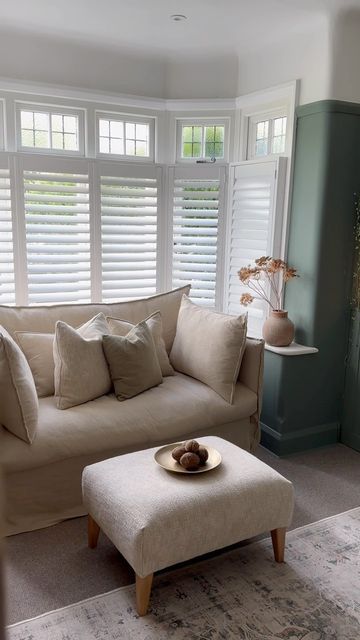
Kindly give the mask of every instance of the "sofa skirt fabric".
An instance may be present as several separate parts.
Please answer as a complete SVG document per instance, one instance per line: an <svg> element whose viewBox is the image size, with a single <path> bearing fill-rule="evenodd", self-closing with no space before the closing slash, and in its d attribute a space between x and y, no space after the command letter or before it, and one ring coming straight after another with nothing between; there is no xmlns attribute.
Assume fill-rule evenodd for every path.
<svg viewBox="0 0 360 640"><path fill-rule="evenodd" d="M83 469L89 465L121 454L166 444L172 441L166 437L156 443L152 442L143 443L142 448L137 445L124 449L120 447L96 453L72 457L37 467L5 474L4 480L6 499L5 535L11 535L38 529L53 525L63 520L85 515L86 511L82 503L81 480ZM249 451L253 451L259 443L259 434L258 423L248 418L212 427L190 431L180 439L217 435Z"/></svg>

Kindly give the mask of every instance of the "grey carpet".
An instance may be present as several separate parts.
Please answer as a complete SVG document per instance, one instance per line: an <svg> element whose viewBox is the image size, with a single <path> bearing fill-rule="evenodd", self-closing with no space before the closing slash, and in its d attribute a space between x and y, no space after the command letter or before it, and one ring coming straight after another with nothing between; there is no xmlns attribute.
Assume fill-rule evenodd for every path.
<svg viewBox="0 0 360 640"><path fill-rule="evenodd" d="M7 622L11 624L116 588L134 581L132 570L103 534L100 538L98 548L94 550L87 549L86 528L86 518L77 518L46 529L7 538L6 564ZM360 466L360 454L342 445L334 445L279 459L263 448L259 448L257 454L260 459L278 471L293 482L296 495L296 504L292 529L359 506Z"/></svg>

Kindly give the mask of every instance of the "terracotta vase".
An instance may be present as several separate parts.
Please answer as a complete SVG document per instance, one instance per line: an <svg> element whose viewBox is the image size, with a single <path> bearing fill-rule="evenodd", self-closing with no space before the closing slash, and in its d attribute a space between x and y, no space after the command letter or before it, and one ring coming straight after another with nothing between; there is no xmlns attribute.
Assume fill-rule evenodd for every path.
<svg viewBox="0 0 360 640"><path fill-rule="evenodd" d="M282 347L283 346L287 346L293 341L295 329L293 322L288 317L288 312L283 310L271 310L270 315L264 323L262 332L265 342L272 346Z"/></svg>

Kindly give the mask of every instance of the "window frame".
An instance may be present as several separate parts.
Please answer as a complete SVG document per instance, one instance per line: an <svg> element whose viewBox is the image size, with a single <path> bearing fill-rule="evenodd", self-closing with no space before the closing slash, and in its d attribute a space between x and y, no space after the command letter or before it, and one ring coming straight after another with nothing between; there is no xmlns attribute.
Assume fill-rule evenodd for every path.
<svg viewBox="0 0 360 640"><path fill-rule="evenodd" d="M289 135L289 117L287 108L285 107L266 111L248 116L248 131L247 135L246 158L247 161L266 159L275 159L280 156L284 156L288 155ZM272 144L273 134L273 121L278 118L282 118L287 117L285 140L285 147L283 153L269 153L257 156L255 153L256 143L256 132L257 124L264 121L269 121L269 134L268 139Z"/></svg>
<svg viewBox="0 0 360 640"><path fill-rule="evenodd" d="M95 133L96 157L102 160L109 161L121 161L141 163L155 163L155 147L156 125L156 117L154 116L127 113L123 112L117 112L101 111L95 110ZM145 156L129 155L125 154L105 153L100 151L100 132L99 121L102 119L124 123L139 124L145 124L149 125L149 155Z"/></svg>
<svg viewBox="0 0 360 640"><path fill-rule="evenodd" d="M5 100L0 98L0 150L3 151L5 150L6 130L5 106Z"/></svg>
<svg viewBox="0 0 360 640"><path fill-rule="evenodd" d="M68 107L61 105L49 105L44 103L24 102L15 101L15 123L16 151L28 154L48 154L61 157L66 156L85 157L85 109ZM29 111L39 113L45 113L50 115L57 115L74 116L78 118L78 128L79 150L68 150L56 149L44 147L39 148L35 147L22 146L21 133L22 133L21 124L21 111Z"/></svg>
<svg viewBox="0 0 360 640"><path fill-rule="evenodd" d="M194 164L199 163L210 162L210 157L202 155L198 157L194 157L184 158L182 155L182 129L186 126L200 126L204 129L210 126L224 126L224 154L222 158L216 158L216 164L224 164L229 162L229 144L230 122L230 117L219 118L210 116L197 118L192 117L184 118L176 118L176 163L183 164Z"/></svg>

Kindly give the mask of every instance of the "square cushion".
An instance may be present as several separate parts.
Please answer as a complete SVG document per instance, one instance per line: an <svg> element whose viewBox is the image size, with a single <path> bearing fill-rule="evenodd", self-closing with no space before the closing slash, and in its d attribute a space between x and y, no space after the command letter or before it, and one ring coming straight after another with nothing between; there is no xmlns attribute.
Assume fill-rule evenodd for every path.
<svg viewBox="0 0 360 640"><path fill-rule="evenodd" d="M28 362L33 375L38 397L45 397L50 395L54 395L54 358L53 353L54 333L39 333L35 332L15 331L15 337ZM79 334L86 339L98 338L101 335L108 332L108 327L105 317L103 313L99 313L88 321L76 329Z"/></svg>
<svg viewBox="0 0 360 640"><path fill-rule="evenodd" d="M232 404L235 385L238 375L243 354L245 349L247 325L247 314L237 317L209 310L192 303L188 297L184 294L179 313L175 338L170 355L171 362L176 370L191 376L206 384L228 402Z"/></svg>
<svg viewBox="0 0 360 640"><path fill-rule="evenodd" d="M38 419L38 400L32 374L26 358L19 347L4 328L0 327L0 422L6 429L19 438L31 444L35 436Z"/></svg>
<svg viewBox="0 0 360 640"><path fill-rule="evenodd" d="M110 369L111 377L118 400L123 400L131 398L152 387L159 385L162 381L162 374L152 334L145 321L133 327L125 336L104 335L103 340L104 351Z"/></svg>
<svg viewBox="0 0 360 640"><path fill-rule="evenodd" d="M102 341L103 330L108 329L106 324L94 323L98 326L86 327L85 333L92 336L92 339L86 339L79 332L62 321L56 323L54 346L54 360L55 364L54 377L55 395L58 409L66 409L89 401L107 393L111 390L111 381L108 368L103 350Z"/></svg>
<svg viewBox="0 0 360 640"><path fill-rule="evenodd" d="M174 375L174 370L170 363L162 335L162 320L160 311L157 311L144 320L152 335L154 342L163 377L164 376ZM106 318L112 335L122 336L126 336L134 326L133 324L127 321L107 316Z"/></svg>

